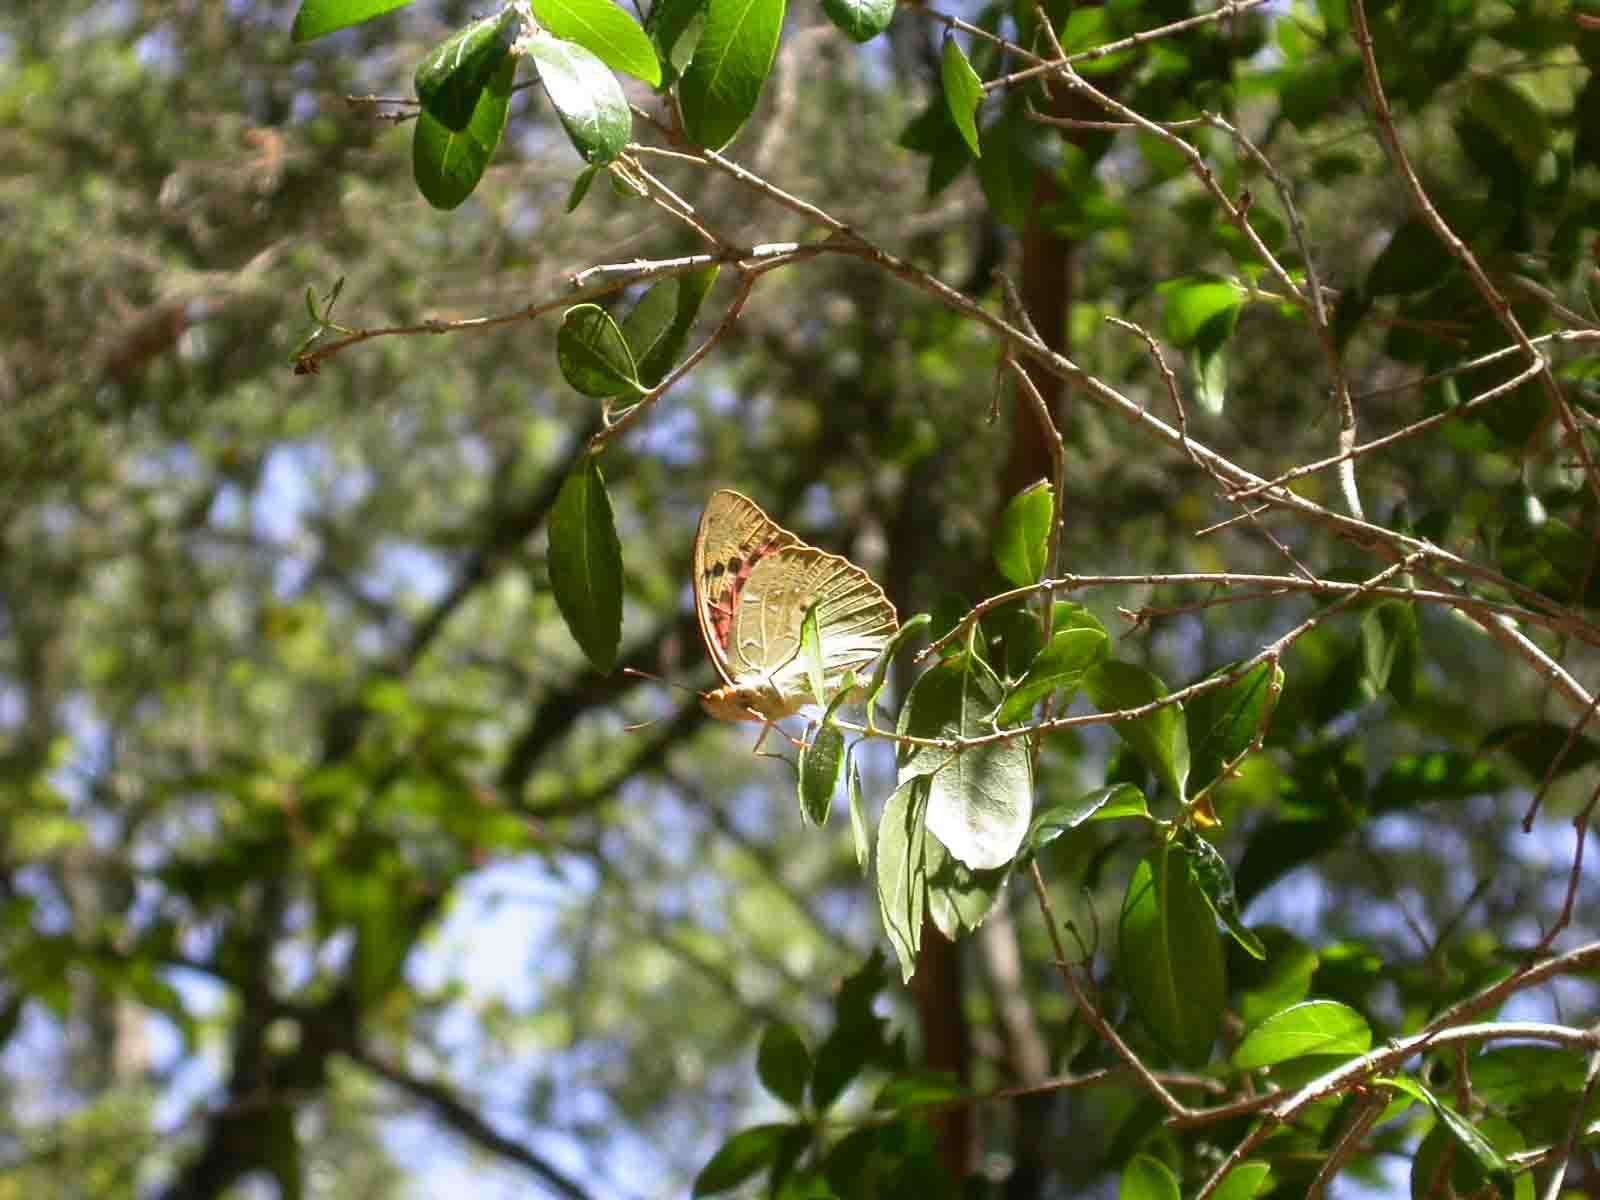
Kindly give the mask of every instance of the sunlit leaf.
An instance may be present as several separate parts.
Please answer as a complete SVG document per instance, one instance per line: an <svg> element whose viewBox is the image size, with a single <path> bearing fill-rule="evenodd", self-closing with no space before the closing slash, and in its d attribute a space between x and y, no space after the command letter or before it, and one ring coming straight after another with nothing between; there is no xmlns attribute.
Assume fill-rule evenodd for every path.
<svg viewBox="0 0 1600 1200"><path fill-rule="evenodd" d="M730 142L754 110L773 64L784 19L785 0L709 0L703 29L693 57L677 88L686 134L697 144L717 151Z"/></svg>
<svg viewBox="0 0 1600 1200"><path fill-rule="evenodd" d="M1272 1015L1248 1032L1233 1054L1233 1066L1245 1070L1268 1066L1299 1057L1315 1055L1361 1055L1371 1048L1371 1030L1365 1018L1352 1008L1333 1000L1309 1000Z"/></svg>
<svg viewBox="0 0 1600 1200"><path fill-rule="evenodd" d="M1408 703L1414 696L1417 667L1420 653L1419 632L1414 606L1404 601L1388 600L1375 606L1363 616L1361 631L1367 681L1375 694L1388 690L1402 703Z"/></svg>
<svg viewBox="0 0 1600 1200"><path fill-rule="evenodd" d="M624 72L656 87L662 83L660 63L649 38L634 16L610 0L532 0L532 10L540 25L554 37L577 43L614 70Z"/></svg>
<svg viewBox="0 0 1600 1200"><path fill-rule="evenodd" d="M1041 700L1057 690L1064 690L1063 704L1069 703L1088 670L1106 657L1108 640L1103 631L1085 628L1072 628L1053 633L1050 643L1035 656L1025 676L1007 695L995 720L1003 727L1018 724L1026 719Z"/></svg>
<svg viewBox="0 0 1600 1200"><path fill-rule="evenodd" d="M1042 809L1035 815L1023 843L1024 852L1034 853L1064 832L1089 822L1129 817L1149 817L1147 802L1142 792L1131 784L1120 783L1097 788L1065 801L1058 802Z"/></svg>
<svg viewBox="0 0 1600 1200"><path fill-rule="evenodd" d="M1050 527L1053 516L1053 488L1048 482L1040 481L1014 496L1000 516L994 544L995 564L1008 581L1019 587L1034 584L1043 578Z"/></svg>
<svg viewBox="0 0 1600 1200"><path fill-rule="evenodd" d="M975 115L984 98L982 83L953 35L947 32L944 38L941 54L941 72L944 98L950 116L974 157L981 154L978 131L975 122Z"/></svg>
<svg viewBox="0 0 1600 1200"><path fill-rule="evenodd" d="M413 0L303 0L293 22L291 37L294 42L306 42L347 27L364 22L410 4Z"/></svg>
<svg viewBox="0 0 1600 1200"><path fill-rule="evenodd" d="M857 43L865 43L887 29L892 20L895 10L895 0L822 0L823 11L834 25Z"/></svg>
<svg viewBox="0 0 1600 1200"><path fill-rule="evenodd" d="M825 675L816 607L812 605L807 610L802 620L799 652L801 663L807 673L813 701L820 705L826 703L825 686Z"/></svg>
<svg viewBox="0 0 1600 1200"><path fill-rule="evenodd" d="M1151 1155L1140 1153L1128 1160L1121 1173L1118 1195L1118 1200L1181 1200L1177 1179L1167 1165Z"/></svg>
<svg viewBox="0 0 1600 1200"><path fill-rule="evenodd" d="M957 753L934 747L902 745L897 758L901 783L916 777L929 778L928 829L957 859L977 871L997 867L1010 861L1026 832L1031 804L1031 772L1028 751L1020 739L992 742ZM995 732L988 716L998 704L999 686L992 673L980 660L966 655L944 661L922 675L914 685L901 712L898 731L902 735L941 740L978 737Z"/></svg>
<svg viewBox="0 0 1600 1200"><path fill-rule="evenodd" d="M1373 1079L1374 1084L1381 1084L1410 1095L1428 1105L1449 1134L1468 1155L1485 1176L1499 1180L1509 1180L1511 1172L1510 1164L1492 1142L1486 1137L1463 1115L1442 1102L1430 1089L1419 1080L1408 1076L1394 1077L1384 1076Z"/></svg>
<svg viewBox="0 0 1600 1200"><path fill-rule="evenodd" d="M445 211L456 208L474 191L503 136L516 67L515 60L507 56L479 96L471 119L464 130L453 133L425 111L418 113L413 136L413 173L419 191L431 206Z"/></svg>
<svg viewBox="0 0 1600 1200"><path fill-rule="evenodd" d="M928 788L927 779L919 777L906 780L892 794L879 821L876 856L877 888L881 916L900 963L903 980L908 981L916 969L926 898L925 849L926 830L924 821Z"/></svg>
<svg viewBox="0 0 1600 1200"><path fill-rule="evenodd" d="M611 70L591 52L580 45L537 33L524 39L525 52L536 65L541 82L574 147L588 164L605 165L615 160L631 137L632 119L624 94Z"/></svg>
<svg viewBox="0 0 1600 1200"><path fill-rule="evenodd" d="M426 55L416 69L414 85L423 110L449 130L459 132L467 128L485 88L507 59L520 29L521 19L516 10L508 7L495 16L476 21L447 38Z"/></svg>
<svg viewBox="0 0 1600 1200"><path fill-rule="evenodd" d="M900 1075L886 1082L874 1100L873 1110L890 1111L900 1109L914 1109L949 1103L970 1095L972 1090L964 1085L953 1073L945 1071L923 1071Z"/></svg>
<svg viewBox="0 0 1600 1200"><path fill-rule="evenodd" d="M1246 1160L1233 1168L1212 1194L1213 1200L1251 1200L1261 1193L1271 1171L1271 1164L1257 1160Z"/></svg>
<svg viewBox="0 0 1600 1200"><path fill-rule="evenodd" d="M853 760L849 764L847 775L847 793L852 839L857 863L865 878L868 871L871 849L871 843L864 806L859 768Z"/></svg>

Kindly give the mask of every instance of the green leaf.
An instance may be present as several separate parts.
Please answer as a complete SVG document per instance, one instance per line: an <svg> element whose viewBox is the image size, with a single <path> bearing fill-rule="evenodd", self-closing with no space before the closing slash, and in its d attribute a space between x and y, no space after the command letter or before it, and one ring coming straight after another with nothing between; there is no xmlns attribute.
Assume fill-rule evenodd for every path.
<svg viewBox="0 0 1600 1200"><path fill-rule="evenodd" d="M1179 847L1189 858L1189 867L1204 896L1215 914L1246 953L1258 960L1265 960L1266 952L1261 940L1243 923L1231 874L1225 861L1215 847L1190 828L1185 830Z"/></svg>
<svg viewBox="0 0 1600 1200"><path fill-rule="evenodd" d="M1387 690L1402 704L1409 703L1415 696L1416 677L1420 655L1420 639L1415 611L1411 603L1399 600L1386 600L1375 606L1364 615L1361 626L1361 634L1367 682L1375 694Z"/></svg>
<svg viewBox="0 0 1600 1200"><path fill-rule="evenodd" d="M953 591L946 591L937 600L930 621L929 637L933 642L944 638L956 629L971 613L972 606L963 594ZM943 658L949 658L966 653L967 644L964 637L943 643L938 654ZM985 653L982 640L978 638L977 645L980 655Z"/></svg>
<svg viewBox="0 0 1600 1200"><path fill-rule="evenodd" d="M586 197L595 178L602 168L591 165L585 167L576 178L572 187L565 205L565 212L570 213L576 211Z"/></svg>
<svg viewBox="0 0 1600 1200"><path fill-rule="evenodd" d="M958 754L938 748L902 745L898 753L899 781L929 777L928 829L957 859L977 871L1006 865L1016 852L1027 829L1031 799L1031 765L1027 749L1020 738L969 749ZM913 686L901 711L898 730L903 735L937 739L969 738L995 732L988 715L996 709L1001 691L991 671L978 659L965 655L944 661L922 675Z"/></svg>
<svg viewBox="0 0 1600 1200"><path fill-rule="evenodd" d="M932 619L929 614L919 613L906 620L879 658L866 693L866 704L870 712L885 684L890 664L905 644L931 623Z"/></svg>
<svg viewBox="0 0 1600 1200"><path fill-rule="evenodd" d="M1196 794L1218 777L1224 765L1245 751L1254 739L1266 712L1271 695L1283 687L1283 672L1272 664L1263 662L1232 683L1193 696L1186 704L1187 735L1191 756L1190 789ZM1231 664L1216 671L1212 677L1227 675L1237 667Z"/></svg>
<svg viewBox="0 0 1600 1200"><path fill-rule="evenodd" d="M413 171L418 190L432 207L448 211L460 205L475 189L500 142L506 124L511 88L516 68L515 60L508 56L480 95L472 117L464 131L452 132L425 111L419 112L413 137Z"/></svg>
<svg viewBox="0 0 1600 1200"><path fill-rule="evenodd" d="M1213 350L1219 347L1230 337L1243 306L1246 294L1234 283L1214 277L1196 275L1166 282L1157 289L1164 296L1164 323L1167 334L1174 344L1185 349L1195 346Z"/></svg>
<svg viewBox="0 0 1600 1200"><path fill-rule="evenodd" d="M903 981L909 981L915 971L926 898L925 855L926 830L924 820L928 791L926 778L907 779L892 793L880 818L877 842L877 889L882 921L900 962Z"/></svg>
<svg viewBox="0 0 1600 1200"><path fill-rule="evenodd" d="M1180 1192L1176 1178L1168 1166L1160 1160L1148 1154L1142 1153L1133 1156L1124 1166L1120 1180L1118 1200L1180 1200Z"/></svg>
<svg viewBox="0 0 1600 1200"><path fill-rule="evenodd" d="M601 60L584 47L539 33L523 40L527 55L534 61L542 83L570 139L585 161L597 165L609 164L619 156L631 136L632 120L625 96L614 75Z"/></svg>
<svg viewBox="0 0 1600 1200"><path fill-rule="evenodd" d="M662 81L660 63L651 41L634 17L610 0L532 0L532 10L540 25L551 35L581 45L615 71L624 72L658 88Z"/></svg>
<svg viewBox="0 0 1600 1200"><path fill-rule="evenodd" d="M1481 1197L1491 1195L1509 1200L1534 1200L1535 1193L1533 1172L1520 1171L1509 1178L1491 1179L1471 1153L1457 1153L1459 1143L1446 1121L1436 1120L1418 1147L1412 1159L1410 1193L1414 1200L1432 1200L1437 1196ZM1501 1152L1518 1152L1527 1149L1527 1142L1520 1129L1503 1118L1490 1114L1478 1118L1477 1129L1481 1135ZM1405 1090L1393 1104L1412 1103L1416 1093Z"/></svg>
<svg viewBox="0 0 1600 1200"><path fill-rule="evenodd" d="M996 665L997 673L1008 679L1015 679L1025 674L1043 647L1043 630L1039 614L1028 607L1021 598L990 609L980 620L979 638L988 645L988 660Z"/></svg>
<svg viewBox="0 0 1600 1200"><path fill-rule="evenodd" d="M507 59L520 30L521 19L515 8L508 7L495 16L476 21L453 34L434 48L416 68L414 83L422 108L447 129L456 132L466 129L472 119L482 93Z"/></svg>
<svg viewBox="0 0 1600 1200"><path fill-rule="evenodd" d="M822 0L822 8L832 23L854 41L858 43L865 43L884 31L891 23L895 10L895 0Z"/></svg>
<svg viewBox="0 0 1600 1200"><path fill-rule="evenodd" d="M1118 783L1110 786L1094 789L1071 799L1047 806L1035 815L1023 843L1024 852L1034 853L1063 833L1084 823L1128 817L1149 817L1145 795L1131 783Z"/></svg>
<svg viewBox="0 0 1600 1200"><path fill-rule="evenodd" d="M941 72L944 97L951 118L974 157L981 156L978 132L975 121L975 113L985 97L982 82L954 37L948 30L944 36L941 54Z"/></svg>
<svg viewBox="0 0 1600 1200"><path fill-rule="evenodd" d="M610 397L626 391L640 391L633 357L623 335L609 314L598 305L585 303L566 310L558 335L557 344L558 364L567 383L582 394L595 397Z"/></svg>
<svg viewBox="0 0 1600 1200"><path fill-rule="evenodd" d="M681 358L691 329L705 298L718 276L720 267L713 266L655 282L640 298L623 322L621 328L638 369L639 382L646 388L655 388Z"/></svg>
<svg viewBox="0 0 1600 1200"><path fill-rule="evenodd" d="M1373 1083L1390 1087L1426 1103L1449 1133L1470 1156L1485 1175L1503 1181L1509 1181L1511 1169L1510 1164L1490 1140L1483 1135L1466 1117L1443 1103L1420 1081L1410 1077L1395 1077L1386 1076L1374 1078Z"/></svg>
<svg viewBox="0 0 1600 1200"><path fill-rule="evenodd" d="M997 725L1008 727L1026 720L1040 700L1057 690L1066 689L1063 705L1069 703L1088 670L1105 659L1109 639L1102 629L1070 628L1053 633L1049 644L1037 654L1024 677L1007 695L996 717Z"/></svg>
<svg viewBox="0 0 1600 1200"><path fill-rule="evenodd" d="M597 460L591 454L564 482L549 519L548 570L552 591L568 629L596 669L607 674L614 668L621 637L622 595L622 558L611 507Z"/></svg>
<svg viewBox="0 0 1600 1200"><path fill-rule="evenodd" d="M1190 754L1182 705L1171 704L1138 718L1116 722L1113 726L1117 733L1166 784L1180 802L1187 797L1186 787L1190 769ZM1102 712L1135 709L1166 696L1169 690L1158 677L1140 667L1116 660L1106 660L1095 665L1084 676L1084 687L1091 700Z"/></svg>
<svg viewBox="0 0 1600 1200"><path fill-rule="evenodd" d="M971 1096L971 1089L964 1085L953 1072L946 1071L924 1070L900 1075L888 1080L880 1090L871 1107L876 1111L911 1110L950 1103Z"/></svg>
<svg viewBox="0 0 1600 1200"><path fill-rule="evenodd" d="M940 99L930 102L924 110L910 121L901 132L897 144L905 148L928 156L927 192L930 197L936 196L970 166L973 160L972 152L951 117L946 103Z"/></svg>
<svg viewBox="0 0 1600 1200"><path fill-rule="evenodd" d="M822 657L816 607L814 604L806 610L802 623L799 652L802 665L806 670L814 702L820 706L827 703L824 691L825 674Z"/></svg>
<svg viewBox="0 0 1600 1200"><path fill-rule="evenodd" d="M1001 514L994 547L994 560L1002 575L1015 586L1022 587L1039 582L1044 575L1051 522L1053 518L1053 487L1042 479L1013 497Z"/></svg>
<svg viewBox="0 0 1600 1200"><path fill-rule="evenodd" d="M1252 1027L1271 1015L1305 999L1309 993L1312 977L1320 962L1317 952L1284 928L1273 925L1261 925L1253 931L1261 940L1267 953L1264 960L1235 956L1233 973L1239 1015L1246 1027Z"/></svg>
<svg viewBox="0 0 1600 1200"><path fill-rule="evenodd" d="M655 0L646 18L644 27L656 48L661 61L665 66L663 80L670 83L687 67L697 46L704 24L708 0Z"/></svg>
<svg viewBox="0 0 1600 1200"><path fill-rule="evenodd" d="M1212 1200L1251 1200L1261 1193L1271 1169L1270 1163L1258 1160L1246 1160L1234 1167L1212 1194Z"/></svg>
<svg viewBox="0 0 1600 1200"><path fill-rule="evenodd" d="M1550 144L1551 131L1543 109L1525 90L1499 75L1484 73L1472 76L1467 105L1470 114L1487 127L1528 172L1533 172Z"/></svg>
<svg viewBox="0 0 1600 1200"><path fill-rule="evenodd" d="M758 1048L757 1073L763 1085L770 1094L792 1107L799 1108L811 1075L811 1056L799 1034L789 1023L775 1020L766 1027Z"/></svg>
<svg viewBox="0 0 1600 1200"><path fill-rule="evenodd" d="M799 753L799 792L802 817L819 827L825 825L830 814L832 801L839 779L844 757L844 735L836 726L825 722L817 728L810 742Z"/></svg>
<svg viewBox="0 0 1600 1200"><path fill-rule="evenodd" d="M1026 127L1028 123L1023 115L1014 111L1010 111L984 129L981 140L982 152L977 167L981 188L995 218L1018 232L1028 227L1034 204L1034 182L1037 168L1033 151L1038 141L1036 131Z"/></svg>
<svg viewBox="0 0 1600 1200"><path fill-rule="evenodd" d="M936 837L928 837L925 844L925 870L928 886L927 907L930 918L947 939L954 941L978 928L998 898L1010 866L978 871L971 870L951 855Z"/></svg>
<svg viewBox="0 0 1600 1200"><path fill-rule="evenodd" d="M693 57L677 88L685 131L694 143L717 151L733 139L755 108L775 57L785 13L785 0L709 0L705 24Z"/></svg>
<svg viewBox="0 0 1600 1200"><path fill-rule="evenodd" d="M1207 1060L1221 1023L1226 990L1223 953L1210 908L1187 867L1187 857L1165 843L1152 850L1137 866L1122 906L1118 952L1118 972L1145 1026L1168 1051L1186 1065L1199 1065Z"/></svg>
<svg viewBox="0 0 1600 1200"><path fill-rule="evenodd" d="M847 792L852 839L857 862L864 879L867 875L871 850L870 833L867 825L859 770L852 758L847 771Z"/></svg>
<svg viewBox="0 0 1600 1200"><path fill-rule="evenodd" d="M1493 1106L1508 1108L1525 1105L1540 1098L1560 1096L1570 1100L1582 1092L1586 1081L1586 1066L1582 1058L1567 1048L1545 1045L1520 1044L1495 1047L1472 1058L1469 1064L1473 1090Z"/></svg>
<svg viewBox="0 0 1600 1200"><path fill-rule="evenodd" d="M1186 362L1194 379L1196 397L1203 411L1212 415L1218 415L1225 410L1228 378L1227 368L1228 360L1225 346L1207 348L1196 345L1190 347L1185 353Z"/></svg>
<svg viewBox="0 0 1600 1200"><path fill-rule="evenodd" d="M733 1136L720 1148L695 1179L692 1195L696 1197L713 1195L730 1190L773 1164L783 1144L792 1130L801 1127L788 1124L767 1124L746 1129Z"/></svg>
<svg viewBox="0 0 1600 1200"><path fill-rule="evenodd" d="M410 4L413 0L303 0L294 20L291 35L292 40L297 43L306 42L371 19Z"/></svg>
<svg viewBox="0 0 1600 1200"><path fill-rule="evenodd" d="M1346 1055L1354 1057L1365 1053L1371 1048L1371 1030L1365 1018L1354 1009L1331 999L1306 1001L1268 1017L1248 1033L1233 1054L1232 1061L1236 1069L1249 1070L1307 1056Z"/></svg>

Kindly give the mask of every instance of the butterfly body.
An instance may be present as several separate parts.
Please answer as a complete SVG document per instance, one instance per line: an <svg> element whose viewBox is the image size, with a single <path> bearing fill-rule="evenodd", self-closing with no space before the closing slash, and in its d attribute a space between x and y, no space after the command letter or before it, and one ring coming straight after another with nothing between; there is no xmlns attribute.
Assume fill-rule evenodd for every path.
<svg viewBox="0 0 1600 1200"><path fill-rule="evenodd" d="M899 627L894 607L866 573L842 557L819 550L776 524L751 499L724 489L713 494L703 514L695 541L693 571L696 607L707 650L725 685L703 696L705 711L719 719L756 720L771 725L813 702L808 666L801 652L801 633L807 612L816 610L825 697L835 695L847 671L862 669L877 658Z"/></svg>

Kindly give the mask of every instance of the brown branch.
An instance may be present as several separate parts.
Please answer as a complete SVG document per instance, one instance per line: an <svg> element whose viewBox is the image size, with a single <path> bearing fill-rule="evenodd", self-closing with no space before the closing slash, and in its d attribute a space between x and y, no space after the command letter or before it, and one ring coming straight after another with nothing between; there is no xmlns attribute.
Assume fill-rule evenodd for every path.
<svg viewBox="0 0 1600 1200"><path fill-rule="evenodd" d="M498 1132L476 1111L445 1084L422 1079L387 1061L364 1045L356 1044L346 1048L346 1053L352 1060L429 1107L443 1123L482 1149L523 1167L545 1184L569 1200L590 1200L591 1193L544 1158L519 1141Z"/></svg>

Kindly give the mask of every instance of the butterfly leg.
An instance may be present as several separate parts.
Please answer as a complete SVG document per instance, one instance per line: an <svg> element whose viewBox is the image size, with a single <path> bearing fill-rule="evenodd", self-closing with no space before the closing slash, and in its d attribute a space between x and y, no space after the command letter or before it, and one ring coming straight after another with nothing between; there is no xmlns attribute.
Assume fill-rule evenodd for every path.
<svg viewBox="0 0 1600 1200"><path fill-rule="evenodd" d="M752 752L756 757L784 758L781 754L764 753L762 747L768 735L775 729L797 749L805 749L805 743L795 738L777 726L775 722L751 710L753 718L762 721L762 728Z"/></svg>

